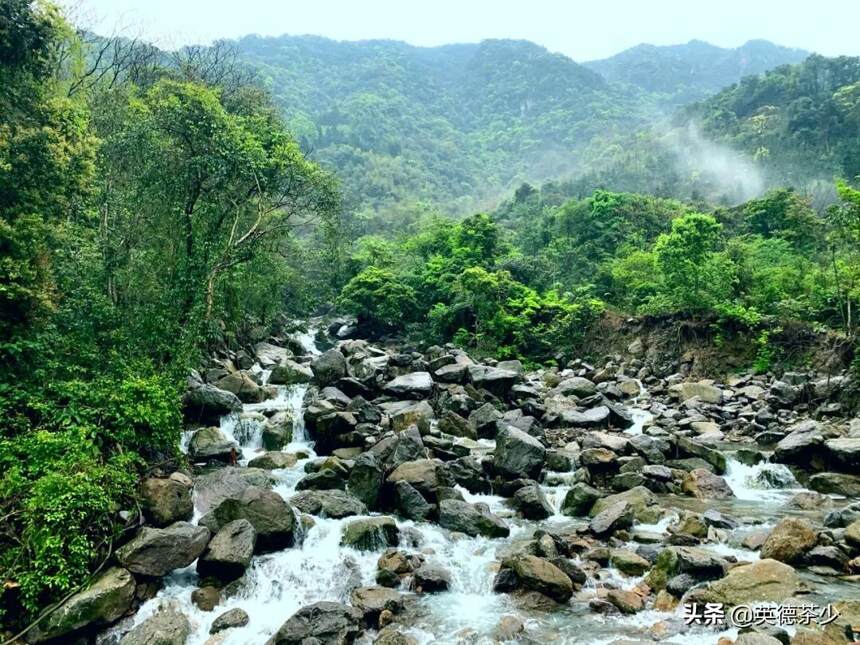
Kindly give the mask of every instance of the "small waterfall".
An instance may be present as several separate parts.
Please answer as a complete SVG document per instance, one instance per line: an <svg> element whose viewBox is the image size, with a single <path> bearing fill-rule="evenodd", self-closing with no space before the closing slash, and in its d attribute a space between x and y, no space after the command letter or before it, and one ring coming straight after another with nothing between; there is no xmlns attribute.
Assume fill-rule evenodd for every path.
<svg viewBox="0 0 860 645"><path fill-rule="evenodd" d="M724 477L737 498L746 501L776 501L784 499L788 495L803 490L787 466L778 463L764 462L751 466L742 463L732 456L727 456L727 468Z"/></svg>

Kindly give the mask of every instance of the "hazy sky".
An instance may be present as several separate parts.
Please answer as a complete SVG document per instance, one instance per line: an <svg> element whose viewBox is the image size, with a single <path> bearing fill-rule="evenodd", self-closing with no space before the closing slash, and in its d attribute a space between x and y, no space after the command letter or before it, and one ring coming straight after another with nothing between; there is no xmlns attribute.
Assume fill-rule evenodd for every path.
<svg viewBox="0 0 860 645"><path fill-rule="evenodd" d="M731 48L753 38L763 38L788 46L800 47L827 55L860 55L857 25L860 20L860 0L570 0L527 0L518 2L500 0L65 0L67 4L81 5L78 11L102 33L112 33L117 25L131 27L165 47L246 35L315 34L343 40L391 38L422 46L477 41L487 38L525 38L580 61L604 57L639 43L674 44L696 38Z"/></svg>

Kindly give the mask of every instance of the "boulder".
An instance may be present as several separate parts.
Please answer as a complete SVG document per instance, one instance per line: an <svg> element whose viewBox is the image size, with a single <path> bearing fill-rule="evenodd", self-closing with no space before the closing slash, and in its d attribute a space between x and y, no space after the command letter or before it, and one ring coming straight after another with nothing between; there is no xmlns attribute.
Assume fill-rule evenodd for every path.
<svg viewBox="0 0 860 645"><path fill-rule="evenodd" d="M289 359L285 359L272 368L268 383L275 385L288 385L311 382L314 378L314 374L311 368L307 366Z"/></svg>
<svg viewBox="0 0 860 645"><path fill-rule="evenodd" d="M700 458L712 466L716 474L720 475L725 473L726 469L726 463L725 456L719 450L706 446L701 443L680 435L676 435L676 448L681 455L688 457Z"/></svg>
<svg viewBox="0 0 860 645"><path fill-rule="evenodd" d="M464 363L457 362L437 368L433 373L435 380L442 383L464 383L468 374L468 365Z"/></svg>
<svg viewBox="0 0 860 645"><path fill-rule="evenodd" d="M148 521L156 527L163 527L178 521L191 519L193 514L192 487L192 480L182 473L176 472L167 478L148 478L143 480L140 486L140 494L141 506Z"/></svg>
<svg viewBox="0 0 860 645"><path fill-rule="evenodd" d="M387 478L387 482L393 486L399 481L404 481L408 483L430 501L435 500L439 486L449 484L448 477L443 468L443 462L432 459L419 459L412 461L407 461L399 465Z"/></svg>
<svg viewBox="0 0 860 645"><path fill-rule="evenodd" d="M249 521L245 519L238 519L223 526L214 536L197 562L197 572L202 577L213 577L223 582L230 582L242 576L250 563L256 543L256 531Z"/></svg>
<svg viewBox="0 0 860 645"><path fill-rule="evenodd" d="M522 487L516 491L512 499L513 505L525 519L540 520L550 517L554 514L554 510L547 499L539 485L535 484Z"/></svg>
<svg viewBox="0 0 860 645"><path fill-rule="evenodd" d="M399 376L385 384L383 388L384 393L400 398L415 399L420 399L427 398L433 393L434 384L431 376L429 372L414 372Z"/></svg>
<svg viewBox="0 0 860 645"><path fill-rule="evenodd" d="M478 438L477 432L473 426L464 418L455 412L447 409L443 414L438 423L438 427L441 432L457 437L462 437L474 440Z"/></svg>
<svg viewBox="0 0 860 645"><path fill-rule="evenodd" d="M824 444L827 454L828 462L832 464L834 470L855 474L860 468L860 437L842 437L825 441Z"/></svg>
<svg viewBox="0 0 860 645"><path fill-rule="evenodd" d="M398 529L393 518L386 516L375 517L355 520L350 522L344 527L341 539L341 545L364 551L375 550L398 544Z"/></svg>
<svg viewBox="0 0 860 645"><path fill-rule="evenodd" d="M468 365L469 380L477 388L484 389L499 397L505 397L513 385L521 378L517 372L484 365Z"/></svg>
<svg viewBox="0 0 860 645"><path fill-rule="evenodd" d="M597 536L607 535L619 529L627 529L633 526L634 512L633 507L627 501L619 501L599 512L592 518L589 524L589 530Z"/></svg>
<svg viewBox="0 0 860 645"><path fill-rule="evenodd" d="M470 455L447 462L446 466L446 470L457 484L474 494L487 494L491 493L491 486L482 467L480 462L474 457Z"/></svg>
<svg viewBox="0 0 860 645"><path fill-rule="evenodd" d="M187 420L194 422L209 424L219 422L221 416L242 410L242 403L236 395L209 384L199 384L187 391L183 396L182 402L183 412Z"/></svg>
<svg viewBox="0 0 860 645"><path fill-rule="evenodd" d="M725 479L705 469L697 468L686 474L682 483L682 489L685 494L704 500L709 499L728 499L735 496Z"/></svg>
<svg viewBox="0 0 860 645"><path fill-rule="evenodd" d="M475 505L455 499L445 499L439 503L439 525L449 530L461 532L474 537L480 535L492 538L499 537L507 537L511 531L501 518L492 513L483 505Z"/></svg>
<svg viewBox="0 0 860 645"><path fill-rule="evenodd" d="M427 401L410 401L406 400L383 404L379 407L389 416L391 428L394 432L401 432L415 425L421 433L429 433L431 421L434 417L433 409Z"/></svg>
<svg viewBox="0 0 860 645"><path fill-rule="evenodd" d="M232 454L240 452L238 445L235 441L231 440L218 428L213 426L201 428L194 433L189 443L188 450L189 457L195 461L203 461L214 460L228 462L232 459Z"/></svg>
<svg viewBox="0 0 860 645"><path fill-rule="evenodd" d="M206 547L210 537L210 530L204 526L196 526L186 522L177 522L165 528L142 527L134 538L116 551L117 560L126 568L132 572L147 576L160 577L175 569L186 567L199 557Z"/></svg>
<svg viewBox="0 0 860 645"><path fill-rule="evenodd" d="M602 492L583 482L577 482L567 492L561 507L562 514L569 516L581 516L587 514L597 500L604 496Z"/></svg>
<svg viewBox="0 0 860 645"><path fill-rule="evenodd" d="M777 443L773 455L773 460L778 462L808 466L817 458L824 440L818 423L813 421L796 424L788 429L788 434Z"/></svg>
<svg viewBox="0 0 860 645"><path fill-rule="evenodd" d="M226 499L232 497L240 497L243 491L250 487L268 488L272 486L274 482L272 475L265 470L256 468L227 467L215 470L197 477L194 482L194 497L196 506L201 513L206 513Z"/></svg>
<svg viewBox="0 0 860 645"><path fill-rule="evenodd" d="M331 490L311 490L300 492L289 499L290 503L300 511L312 515L337 519L350 516L367 514L367 508L365 504L345 491L333 489Z"/></svg>
<svg viewBox="0 0 860 645"><path fill-rule="evenodd" d="M256 381L247 373L243 371L238 371L226 375L217 381L216 386L225 391L233 393L238 399L244 403L256 403L262 401L265 397L264 391Z"/></svg>
<svg viewBox="0 0 860 645"><path fill-rule="evenodd" d="M248 467L255 468L259 468L265 470L271 470L289 468L295 466L298 461L297 455L280 451L270 451L253 459L248 462Z"/></svg>
<svg viewBox="0 0 860 645"><path fill-rule="evenodd" d="M632 591L616 589L612 589L607 592L606 599L619 610L622 614L634 614L643 609L644 604L641 596Z"/></svg>
<svg viewBox="0 0 860 645"><path fill-rule="evenodd" d="M287 348L278 346L268 342L259 342L254 347L254 353L261 365L265 368L271 367L281 362L292 358L292 352Z"/></svg>
<svg viewBox="0 0 860 645"><path fill-rule="evenodd" d="M199 523L215 532L229 523L239 519L246 519L255 529L257 537L254 553L262 553L276 551L293 545L295 536L295 519L293 511L276 492L255 487L248 487L239 496L226 499L201 518Z"/></svg>
<svg viewBox="0 0 860 645"><path fill-rule="evenodd" d="M433 508L418 491L411 484L404 480L398 480L394 486L394 499L395 507L402 516L415 521L424 521L431 515Z"/></svg>
<svg viewBox="0 0 860 645"><path fill-rule="evenodd" d="M502 567L496 580L504 577L503 573L507 568L514 574L516 582L513 583L516 587L538 592L547 596L560 603L567 603L573 595L573 584L570 578L560 569L547 560L533 555L521 555L502 560ZM500 589L498 584L494 586L498 590L511 590L510 588Z"/></svg>
<svg viewBox="0 0 860 645"><path fill-rule="evenodd" d="M555 393L567 396L575 396L581 398L585 398L593 395L597 392L597 388L596 384L588 379L581 377L575 376L562 380L554 389Z"/></svg>
<svg viewBox="0 0 860 645"><path fill-rule="evenodd" d="M526 478L537 479L544 465L546 458L546 451L543 445L535 438L511 426L507 426L499 431L496 437L496 445L493 462L494 469L501 475L517 478Z"/></svg>
<svg viewBox="0 0 860 645"><path fill-rule="evenodd" d="M711 602L733 605L760 603L774 603L778 604L791 597L799 590L800 586L798 575L792 567L772 559L764 559L752 563L733 567L726 576L711 583L708 587L694 590L690 595L690 602Z"/></svg>
<svg viewBox="0 0 860 645"><path fill-rule="evenodd" d="M403 610L404 603L402 595L398 592L388 588L375 586L377 587L360 587L353 590L350 595L350 604L361 611L367 624L375 626L381 613L386 610L394 614L399 613Z"/></svg>
<svg viewBox="0 0 860 645"><path fill-rule="evenodd" d="M860 497L860 477L843 473L823 472L811 476L808 483L809 488L820 493L842 495L851 498Z"/></svg>
<svg viewBox="0 0 860 645"><path fill-rule="evenodd" d="M779 521L763 544L760 552L761 558L768 559L768 558L791 564L795 563L801 560L805 554L817 544L817 535L808 522L798 518L787 517Z"/></svg>
<svg viewBox="0 0 860 645"><path fill-rule="evenodd" d="M582 411L570 409L562 410L560 414L560 419L563 424L566 425L584 428L607 427L610 423L610 419L611 413L609 407L602 405Z"/></svg>
<svg viewBox="0 0 860 645"><path fill-rule="evenodd" d="M651 563L641 556L627 549L613 549L610 551L609 564L623 573L632 576L641 576L651 568Z"/></svg>
<svg viewBox="0 0 860 645"><path fill-rule="evenodd" d="M169 606L159 610L154 614L136 626L119 641L119 645L185 645L191 633L192 629L189 619L177 608Z"/></svg>
<svg viewBox="0 0 860 645"><path fill-rule="evenodd" d="M369 452L364 452L357 457L350 472L348 482L348 491L370 509L376 509L378 505L379 495L384 479L383 473L374 455Z"/></svg>
<svg viewBox="0 0 860 645"><path fill-rule="evenodd" d="M491 403L486 403L471 412L468 418L468 422L470 426L474 431L478 438L495 439L498 429L498 422L502 419L502 415Z"/></svg>
<svg viewBox="0 0 860 645"><path fill-rule="evenodd" d="M641 521L648 521L647 517L648 509L656 504L657 499L653 492L642 486L637 486L626 491L611 495L606 496L602 496L594 503L588 514L593 517L619 502L625 502L629 504L635 518Z"/></svg>
<svg viewBox="0 0 860 645"><path fill-rule="evenodd" d="M57 639L70 633L86 627L105 626L118 620L130 609L135 592L136 584L134 577L126 568L113 567L100 574L88 588L73 595L67 600L45 620L36 626L30 634L35 642Z"/></svg>
<svg viewBox="0 0 860 645"><path fill-rule="evenodd" d="M233 628L243 627L249 624L250 618L246 611L238 607L227 611L217 617L213 622L210 628L210 634L215 634Z"/></svg>
<svg viewBox="0 0 860 645"><path fill-rule="evenodd" d="M345 357L338 349L331 349L316 357L311 364L311 369L314 375L314 380L320 387L324 387L334 383L347 375L347 366Z"/></svg>
<svg viewBox="0 0 860 645"><path fill-rule="evenodd" d="M682 402L697 397L703 402L713 404L720 404L723 398L721 390L713 385L703 382L684 382L669 387L669 391Z"/></svg>
<svg viewBox="0 0 860 645"><path fill-rule="evenodd" d="M290 617L266 643L266 645L348 645L354 642L361 631L362 612L357 608L334 602L321 601L302 608Z"/></svg>
<svg viewBox="0 0 860 645"><path fill-rule="evenodd" d="M413 581L416 592L429 593L445 591L450 587L450 575L441 567L437 565L424 562L413 573Z"/></svg>

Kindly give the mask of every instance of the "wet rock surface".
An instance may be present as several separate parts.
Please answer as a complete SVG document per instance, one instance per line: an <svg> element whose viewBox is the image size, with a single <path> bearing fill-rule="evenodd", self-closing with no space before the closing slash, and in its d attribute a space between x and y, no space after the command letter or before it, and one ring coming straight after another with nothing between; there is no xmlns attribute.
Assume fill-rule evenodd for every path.
<svg viewBox="0 0 860 645"><path fill-rule="evenodd" d="M690 378L688 365L660 361L643 338L627 354L530 371L518 361L479 360L452 346L412 347L357 339L348 321L335 321L326 330L270 338L234 357L221 357L201 370L210 382L190 381L184 400L188 429L183 443L193 470L153 476L140 485L145 526L117 548L117 567L43 627L43 634L75 634L114 622L140 604L140 614L114 628L115 642L192 642L257 643L614 642L717 642L726 627L685 624L682 607L688 603L853 602L860 565L860 423L839 416L841 380L817 374L733 375L722 380ZM833 642L847 642L851 618L825 634ZM823 633L798 630L791 642L816 642ZM765 642L770 633L738 634L734 642Z"/></svg>

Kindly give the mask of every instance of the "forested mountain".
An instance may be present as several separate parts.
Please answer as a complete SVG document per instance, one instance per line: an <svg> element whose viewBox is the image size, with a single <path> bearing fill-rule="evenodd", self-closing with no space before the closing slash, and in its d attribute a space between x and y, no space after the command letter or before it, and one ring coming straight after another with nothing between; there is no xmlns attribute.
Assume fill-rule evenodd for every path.
<svg viewBox="0 0 860 645"><path fill-rule="evenodd" d="M707 138L727 144L756 158L768 171L771 182L802 185L814 177L830 178L834 176L853 177L860 174L860 58L852 57L827 58L813 54L801 65L779 67L760 76L750 76L701 103L687 108L680 117L680 121L700 123Z"/></svg>
<svg viewBox="0 0 860 645"><path fill-rule="evenodd" d="M748 75L757 75L781 65L799 63L808 58L809 52L799 49L783 47L764 40L752 40L736 48L723 48L698 40L692 40L685 44L666 46L640 44L608 58L584 63L586 67L601 74L606 80L623 84L654 94L659 102L668 107L674 107L703 99Z"/></svg>
<svg viewBox="0 0 860 645"><path fill-rule="evenodd" d="M700 98L740 78L743 71L758 71L803 57L804 53L758 41L732 51L698 43L672 48L636 48L607 61L591 63L591 69L527 41L491 40L480 43L421 48L394 41L339 42L312 36L267 38L250 36L237 41L239 55L257 70L304 146L314 158L338 170L350 203L374 209L423 201L444 205L448 211L464 212L487 205L525 180L539 180L571 174L578 169L585 145L645 127L661 113L666 99L676 103ZM634 77L642 70L657 81L651 87ZM696 85L690 85L690 69Z"/></svg>

